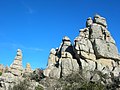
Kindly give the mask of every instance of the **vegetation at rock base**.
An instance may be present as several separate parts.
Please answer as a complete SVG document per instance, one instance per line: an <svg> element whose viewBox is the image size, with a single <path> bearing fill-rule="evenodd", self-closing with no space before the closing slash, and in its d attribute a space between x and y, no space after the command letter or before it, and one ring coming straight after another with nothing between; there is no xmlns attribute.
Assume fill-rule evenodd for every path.
<svg viewBox="0 0 120 90"><path fill-rule="evenodd" d="M43 70L42 70L38 68L39 69L34 70L32 74L31 75L31 79L37 81L38 83L41 79L45 78L44 73L43 75Z"/></svg>
<svg viewBox="0 0 120 90"><path fill-rule="evenodd" d="M61 79L57 79L47 78L47 77L43 79L40 79L39 84L42 84L37 86L36 86L34 90L45 90L44 89L41 85L42 85L47 88L46 90L50 90L48 89L54 90L120 90L116 88L120 88L120 76L116 77L112 75L112 72L110 77L106 74L105 74L100 71L96 70L94 71L89 71L91 74L92 76L93 77L88 79L87 76L86 78L87 72L85 73L81 72L83 73L79 72L74 72L65 77L59 78ZM30 81L27 79L26 79L22 81L16 85L12 86L14 87L9 89L10 90L32 90L34 89L29 88L31 87ZM97 73L98 77L95 77L94 79L94 77ZM107 83L107 80L110 80L110 83ZM40 83L43 81L45 83Z"/></svg>
<svg viewBox="0 0 120 90"><path fill-rule="evenodd" d="M17 83L19 84L12 86L14 87L9 90L32 90L28 88L30 87L30 84L28 80L23 80L25 81L20 81L20 83Z"/></svg>
<svg viewBox="0 0 120 90"><path fill-rule="evenodd" d="M83 75L79 73L73 73L64 78L60 79L61 84L63 88L63 90L106 90L105 84L104 86L101 82L101 80L100 80L93 82L87 79L86 79L85 75Z"/></svg>
<svg viewBox="0 0 120 90"><path fill-rule="evenodd" d="M42 83L40 81L40 84L45 85L43 86L47 87L47 89L52 88L52 90L119 90L120 86L120 76L116 77L115 76L111 76L109 77L106 73L104 74L103 72L95 70L96 71L89 71L91 74L90 78L86 77L87 73L75 72L65 77L63 77L59 79L46 78Z"/></svg>
<svg viewBox="0 0 120 90"><path fill-rule="evenodd" d="M45 89L41 86L39 84L36 88L35 86L35 90L43 90Z"/></svg>

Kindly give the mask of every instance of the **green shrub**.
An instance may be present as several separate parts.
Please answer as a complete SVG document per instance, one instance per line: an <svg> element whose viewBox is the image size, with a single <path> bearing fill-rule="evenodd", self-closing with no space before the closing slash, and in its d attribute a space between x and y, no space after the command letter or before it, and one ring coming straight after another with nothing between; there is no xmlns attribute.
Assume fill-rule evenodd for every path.
<svg viewBox="0 0 120 90"><path fill-rule="evenodd" d="M19 81L21 82L16 85L15 84L11 90L29 90L29 88L30 84L28 80L23 80L25 81Z"/></svg>
<svg viewBox="0 0 120 90"><path fill-rule="evenodd" d="M36 88L35 86L35 90L43 90L45 89L41 86L39 84Z"/></svg>
<svg viewBox="0 0 120 90"><path fill-rule="evenodd" d="M92 82L93 81L89 80L85 77L85 72L84 74L80 73L73 73L67 76L68 77L62 78L60 79L61 85L61 86L63 89L61 90L106 90L106 86L101 83L101 80L96 81ZM107 77L105 76L101 73L100 73L103 77ZM94 73L97 73L95 70Z"/></svg>
<svg viewBox="0 0 120 90"><path fill-rule="evenodd" d="M43 70L42 70L38 68L36 70L35 69L31 75L31 79L37 81L37 82L41 81L41 79L45 78L44 73L43 75Z"/></svg>
<svg viewBox="0 0 120 90"><path fill-rule="evenodd" d="M0 72L0 77L2 74L2 72Z"/></svg>

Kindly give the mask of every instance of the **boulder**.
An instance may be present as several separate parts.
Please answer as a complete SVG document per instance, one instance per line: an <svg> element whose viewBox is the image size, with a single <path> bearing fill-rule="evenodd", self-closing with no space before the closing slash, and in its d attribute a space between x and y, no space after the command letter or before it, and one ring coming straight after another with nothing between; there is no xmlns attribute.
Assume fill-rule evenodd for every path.
<svg viewBox="0 0 120 90"><path fill-rule="evenodd" d="M107 43L106 41L98 39L95 39L93 45L96 57L98 58L102 58L115 59L119 60L117 47L113 44L111 43Z"/></svg>
<svg viewBox="0 0 120 90"><path fill-rule="evenodd" d="M106 19L97 14L94 16L94 21L93 19L94 23L95 23L99 24L105 27L107 27Z"/></svg>
<svg viewBox="0 0 120 90"><path fill-rule="evenodd" d="M70 40L69 37L65 36L64 38L63 36L62 43L60 49L60 53L64 52L68 52L72 54L73 54L73 48Z"/></svg>
<svg viewBox="0 0 120 90"><path fill-rule="evenodd" d="M81 64L82 68L84 71L89 71L87 70L91 71L94 71L96 68L96 61L92 61L87 59L87 60L80 59Z"/></svg>
<svg viewBox="0 0 120 90"><path fill-rule="evenodd" d="M48 60L48 66L53 65L56 63L57 59L58 58L54 55L56 55L56 51L53 47L50 52L50 54Z"/></svg>
<svg viewBox="0 0 120 90"><path fill-rule="evenodd" d="M84 58L84 59L91 59L91 60L95 60L97 58L95 56L91 41L89 40L89 32L88 29L85 28L85 29L83 29L82 31L80 31L80 35L79 36L75 38L75 40L74 40L75 43L74 44L76 44L74 45L74 52L77 56L79 56L79 58ZM82 34L81 34L82 33ZM87 35L88 35L88 36ZM87 37L86 36L87 36ZM77 57L78 58L78 57Z"/></svg>
<svg viewBox="0 0 120 90"><path fill-rule="evenodd" d="M86 27L90 27L93 23L93 21L91 17L89 17L86 22Z"/></svg>
<svg viewBox="0 0 120 90"><path fill-rule="evenodd" d="M49 75L49 77L53 78L58 79L61 77L61 67L60 66L58 67L53 67L50 72Z"/></svg>
<svg viewBox="0 0 120 90"><path fill-rule="evenodd" d="M66 58L62 58L60 59L61 63L61 67L62 71L61 70L62 77L64 77L68 75L76 72L79 71L79 66L76 59Z"/></svg>

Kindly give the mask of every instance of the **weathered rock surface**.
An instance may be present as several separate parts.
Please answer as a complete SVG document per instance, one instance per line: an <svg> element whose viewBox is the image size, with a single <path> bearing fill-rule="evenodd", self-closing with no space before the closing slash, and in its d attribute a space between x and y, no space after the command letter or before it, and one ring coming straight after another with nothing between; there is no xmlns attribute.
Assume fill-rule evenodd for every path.
<svg viewBox="0 0 120 90"><path fill-rule="evenodd" d="M22 64L22 52L19 48L17 51L17 54L14 61L13 62L10 67L5 67L4 69L3 65L0 65L0 72L4 72L0 77L0 90L8 90L9 86L13 87L13 86L21 81L22 81L27 77L30 81L31 85L30 86L31 90L34 90L35 86L40 85L37 81L41 81L43 86L45 90L51 89L51 90L55 89L56 90L63 90L61 89L63 88L59 89L53 87L58 84L55 83L60 83L57 79L66 77L70 75L72 75L77 72L81 75L85 75L83 76L89 81L93 81L91 82L102 80L102 84L108 84L113 82L116 80L112 78L115 77L120 77L120 56L114 40L107 28L107 23L105 18L100 16L101 15L95 15L93 18L89 17L86 22L86 26L84 29L80 29L79 34L74 40L73 46L68 36L63 37L62 42L59 47L59 48L54 49L54 48L51 49L50 54L48 60L47 68L43 71L39 69L34 70L33 72L29 63L27 64L25 69L23 69ZM106 79L101 76L102 75L106 75L107 73L107 77ZM48 82L44 81L48 79ZM46 78L42 78L46 76ZM29 77L33 76L32 77L32 78ZM33 80L36 79L35 81Z"/></svg>
<svg viewBox="0 0 120 90"><path fill-rule="evenodd" d="M1 63L0 65L0 72L3 72L4 71L4 67Z"/></svg>
<svg viewBox="0 0 120 90"><path fill-rule="evenodd" d="M0 77L0 90L12 90L9 88L11 88L15 85L16 85L21 82L22 82L27 78L25 77L30 76L33 71L31 68L30 64L28 62L25 69L22 67L22 52L19 48L17 51L17 54L14 61L13 62L10 66L11 67L5 66L7 67L3 67L3 65L0 65L0 70L4 71L3 72L1 76ZM35 86L39 85L35 83L39 83L35 81L30 81L29 84L30 82L30 87L31 89L29 90L35 90L32 88L35 88Z"/></svg>
<svg viewBox="0 0 120 90"><path fill-rule="evenodd" d="M27 63L26 65L25 72L28 73L32 72L31 66L30 63Z"/></svg>
<svg viewBox="0 0 120 90"><path fill-rule="evenodd" d="M105 18L100 16L101 15L95 15L93 19L90 17L88 18L86 22L86 26L84 29L80 29L79 35L75 38L74 43L74 45L72 45L70 40L66 35L62 40L62 42L59 48L57 49L52 49L48 60L48 65L46 69L45 71L44 69L44 74L49 77L56 78L64 77L73 72L75 72L79 70L82 71L88 72L86 75L87 78L92 80L99 80L96 78L100 78L96 73L94 76L90 74L90 71L101 71L102 73L110 75L110 73L113 73L114 76L118 76L120 72L120 57L118 53L118 49L117 48L114 40L109 31L108 31L106 19ZM91 78L92 76L92 79Z"/></svg>
<svg viewBox="0 0 120 90"><path fill-rule="evenodd" d="M67 76L67 75L77 71L79 70L79 66L76 59L73 58L73 53L74 55L73 48L73 47L70 40L66 35L64 38L63 36L62 42L59 48L57 49L51 49L50 55L48 61L48 65L46 69L44 71L45 76L53 78L61 78L59 77Z"/></svg>
<svg viewBox="0 0 120 90"><path fill-rule="evenodd" d="M79 66L76 59L70 58L61 58L61 69L62 71L61 72L62 76L60 77L64 77L72 73L74 73L78 71L79 71Z"/></svg>
<svg viewBox="0 0 120 90"><path fill-rule="evenodd" d="M10 66L10 69L12 70L10 70L12 74L16 75L17 76L21 76L23 71L22 62L22 52L19 48L17 51L17 54L14 61Z"/></svg>

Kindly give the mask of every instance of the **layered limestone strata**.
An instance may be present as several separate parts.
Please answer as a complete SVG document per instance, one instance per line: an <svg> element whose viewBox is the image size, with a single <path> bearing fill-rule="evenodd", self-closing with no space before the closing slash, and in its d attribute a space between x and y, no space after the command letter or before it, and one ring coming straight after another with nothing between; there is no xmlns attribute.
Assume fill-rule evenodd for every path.
<svg viewBox="0 0 120 90"><path fill-rule="evenodd" d="M19 48L17 51L17 54L13 62L10 66L9 68L8 66L4 68L3 65L0 65L0 70L4 71L3 72L1 76L0 77L0 90L9 90L9 87L13 87L14 85L19 83L19 82L24 80L25 78L22 76L27 76L31 74L33 71L31 68L31 65L28 63L27 62L26 66L25 70L22 66L22 52Z"/></svg>
<svg viewBox="0 0 120 90"><path fill-rule="evenodd" d="M63 37L62 42L60 45L60 47L56 49L51 49L50 55L48 61L48 65L46 69L44 70L44 74L49 77L54 78L58 78L66 76L69 74L70 74L79 70L93 71L96 70L101 71L108 74L113 73L114 76L118 76L120 72L120 57L118 53L118 50L116 46L115 42L108 29L107 23L105 18L100 16L101 15L95 15L93 18L89 17L86 22L86 26L84 29L80 29L79 34L74 40L74 44L72 45L70 40L67 36ZM89 79L94 76L89 75L91 74L89 72L86 77Z"/></svg>
<svg viewBox="0 0 120 90"><path fill-rule="evenodd" d="M10 71L13 75L17 76L21 76L23 72L22 61L22 52L19 48L17 51L17 54L13 62L10 66Z"/></svg>
<svg viewBox="0 0 120 90"><path fill-rule="evenodd" d="M31 66L30 63L27 63L26 65L25 72L28 73L32 72Z"/></svg>

